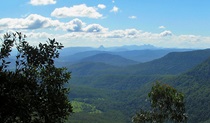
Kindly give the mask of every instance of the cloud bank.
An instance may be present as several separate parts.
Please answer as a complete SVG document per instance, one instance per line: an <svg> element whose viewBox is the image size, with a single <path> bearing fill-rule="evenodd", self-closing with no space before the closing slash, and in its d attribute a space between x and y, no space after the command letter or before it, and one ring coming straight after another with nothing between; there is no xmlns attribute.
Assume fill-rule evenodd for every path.
<svg viewBox="0 0 210 123"><path fill-rule="evenodd" d="M48 38L55 38L66 46L73 46L71 45L79 46L83 45L97 46L103 44L104 46L129 45L135 44L138 45L146 44L150 44L161 47L170 47L193 48L204 48L210 46L210 37L199 36L193 35L177 35L172 32L173 31L167 30L158 33L152 32L147 32L134 28L127 29L111 30L108 28L96 23L87 24L80 19L76 18L66 22L62 22L56 19L46 17L36 14L31 14L26 17L18 18L4 18L0 19L0 34L2 34L6 31L14 30L15 31L21 31L27 35L31 39L34 44L41 40L45 41ZM162 26L161 29L165 29Z"/></svg>

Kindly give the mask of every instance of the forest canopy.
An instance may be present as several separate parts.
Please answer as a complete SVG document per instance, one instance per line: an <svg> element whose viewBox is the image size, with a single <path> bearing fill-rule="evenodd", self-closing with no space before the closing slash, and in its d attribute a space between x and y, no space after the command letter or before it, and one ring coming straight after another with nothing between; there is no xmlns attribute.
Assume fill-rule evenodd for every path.
<svg viewBox="0 0 210 123"><path fill-rule="evenodd" d="M70 73L64 68L57 68L54 64L54 59L59 57L59 50L63 48L63 44L59 43L54 39L50 39L44 44L41 43L37 46L31 46L26 40L26 36L19 32L10 34L6 33L3 37L1 46L0 57L0 110L0 122L5 123L9 123L13 122L20 123L63 123L69 116L72 112L72 107L67 96L69 92L69 87L65 87L64 84L67 83L70 78ZM14 68L10 66L12 66L11 53L13 49L17 49L17 54L15 57Z"/></svg>
<svg viewBox="0 0 210 123"><path fill-rule="evenodd" d="M167 121L178 122L186 122L187 120L187 116L185 112L184 95L180 92L179 92L174 88L170 86L165 84L160 84L159 82L155 82L157 83L153 85L151 90L148 95L148 96L150 100L152 110L148 111L141 110L141 112L136 114L133 118L133 122L136 123L154 122L154 123L158 122L159 123L163 123Z"/></svg>

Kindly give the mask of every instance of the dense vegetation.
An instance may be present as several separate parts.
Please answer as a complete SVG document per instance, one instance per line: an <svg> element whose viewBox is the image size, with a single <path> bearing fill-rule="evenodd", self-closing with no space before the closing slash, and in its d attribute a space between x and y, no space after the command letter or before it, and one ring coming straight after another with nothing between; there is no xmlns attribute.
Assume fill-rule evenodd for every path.
<svg viewBox="0 0 210 123"><path fill-rule="evenodd" d="M50 40L45 44L40 43L37 47L29 45L25 38L25 36L18 32L11 34L5 34L4 36L0 54L1 65L0 66L0 122L3 123L63 123L69 116L72 112L72 107L68 99L67 95L70 88L62 86L67 83L70 77L70 73L64 68L59 68L55 67L54 63L54 59L59 57L58 49L62 49L62 45L54 40ZM13 47L17 49L17 53L15 63L15 69L11 70L10 63L10 61L7 61L10 56Z"/></svg>
<svg viewBox="0 0 210 123"><path fill-rule="evenodd" d="M210 118L210 112L209 114L210 108L210 84L210 58L209 58L206 60L201 64L200 64L194 68L187 72L173 79L173 82L171 82L172 85L177 87L185 93L186 97L186 107L187 111L189 114L189 122L193 123L204 122L208 122Z"/></svg>
<svg viewBox="0 0 210 123"><path fill-rule="evenodd" d="M209 69L210 64L207 59L210 57L210 49L200 50L184 52L175 53L170 53L163 57L156 60L150 61L152 62L141 63L137 65L125 67L110 66L110 65L103 63L96 63L101 67L91 67L87 64L97 65L93 62L77 64L76 70L72 64L68 69L74 73L70 82L70 86L75 86L72 90L70 95L74 100L92 105L97 109L101 111L95 119L98 123L114 121L120 121L111 116L108 120L106 117L110 115L114 111L119 117L117 118L126 122L130 122L133 115L141 109L148 110L149 105L147 100L147 93L149 93L151 87L153 82L157 80L161 81L162 83L166 83L176 88L180 91L184 93L185 96L186 110L189 117L187 122L194 123L200 123L209 121L210 109L207 107L210 107L208 102L210 102L209 97L210 90L209 89ZM92 115L87 115L88 113L83 112L78 114L76 112L72 117L79 122L80 120L73 117L84 117L92 119Z"/></svg>
<svg viewBox="0 0 210 123"><path fill-rule="evenodd" d="M186 122L187 120L187 115L185 111L184 96L181 92L179 92L174 88L168 85L164 84L162 85L158 82L156 82L156 84L152 86L152 88L148 95L149 96L149 100L151 104L151 110L147 111L142 110L133 117L132 121L135 123L143 123L147 122L154 123L159 122L157 123L172 122Z"/></svg>

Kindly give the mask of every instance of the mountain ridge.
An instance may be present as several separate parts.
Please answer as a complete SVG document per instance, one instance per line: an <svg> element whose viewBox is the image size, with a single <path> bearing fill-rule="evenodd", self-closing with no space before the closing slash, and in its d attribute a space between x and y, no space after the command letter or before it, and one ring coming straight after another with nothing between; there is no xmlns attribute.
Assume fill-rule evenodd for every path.
<svg viewBox="0 0 210 123"><path fill-rule="evenodd" d="M107 53L102 53L98 54L91 56L85 58L79 61L80 62L100 62L116 66L126 66L131 65L139 63L138 62L128 59L124 58L120 56Z"/></svg>

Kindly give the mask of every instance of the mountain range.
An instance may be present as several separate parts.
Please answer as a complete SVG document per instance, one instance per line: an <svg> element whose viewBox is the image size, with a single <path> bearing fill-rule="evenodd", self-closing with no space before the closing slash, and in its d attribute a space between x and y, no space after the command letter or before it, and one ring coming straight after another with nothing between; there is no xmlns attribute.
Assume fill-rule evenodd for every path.
<svg viewBox="0 0 210 123"><path fill-rule="evenodd" d="M73 121L80 122L79 117L94 118L100 123L113 121L113 123L127 123L131 122L131 117L142 108L146 108L148 105L147 98L147 94L155 81L161 81L162 83L166 83L176 88L185 94L186 106L187 113L189 117L187 122L194 123L206 123L210 121L209 97L210 93L210 66L210 49L197 50L175 49L147 49L143 50L110 51L96 50L80 52L65 58L69 58L73 56L80 58L69 64L65 64L69 71L72 72L72 77L69 84L73 88L69 97L76 101L86 103L96 107L102 113L98 114L92 115L87 112L82 113L78 113L73 116ZM151 55L150 60L146 61L135 60L127 57L130 52L133 56L137 56L143 54L141 59L145 59L145 57ZM118 116L118 120L109 115ZM63 60L68 63L68 59ZM101 49L105 49L103 46ZM156 54L162 54L159 56ZM98 118L93 116L98 116Z"/></svg>

